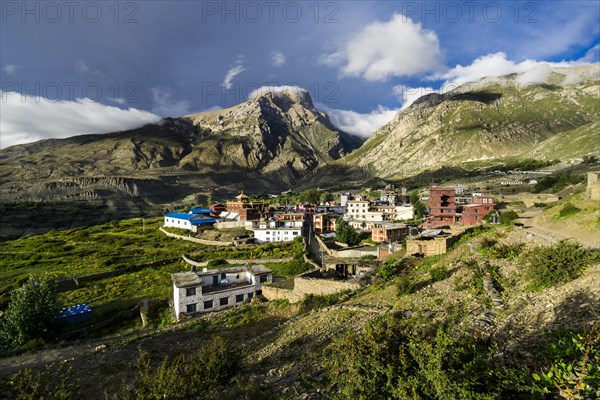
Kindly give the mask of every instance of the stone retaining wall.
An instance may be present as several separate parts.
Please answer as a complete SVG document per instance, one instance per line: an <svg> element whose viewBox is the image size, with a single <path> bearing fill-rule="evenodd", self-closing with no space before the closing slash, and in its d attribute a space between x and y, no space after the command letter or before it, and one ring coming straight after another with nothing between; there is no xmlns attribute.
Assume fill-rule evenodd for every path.
<svg viewBox="0 0 600 400"><path fill-rule="evenodd" d="M158 229L166 235L166 236L178 239L206 245L219 246L230 246L234 244L231 242L227 242L215 241L197 238L184 236L172 233L167 231L161 227Z"/></svg>
<svg viewBox="0 0 600 400"><path fill-rule="evenodd" d="M293 257L288 257L286 258L260 259L254 259L253 262L255 264L280 263L293 261ZM192 260L185 254L183 254L182 257L183 260L190 265L198 267L206 267L209 261L200 262ZM226 259L225 261L230 264L244 264L250 260L230 259Z"/></svg>

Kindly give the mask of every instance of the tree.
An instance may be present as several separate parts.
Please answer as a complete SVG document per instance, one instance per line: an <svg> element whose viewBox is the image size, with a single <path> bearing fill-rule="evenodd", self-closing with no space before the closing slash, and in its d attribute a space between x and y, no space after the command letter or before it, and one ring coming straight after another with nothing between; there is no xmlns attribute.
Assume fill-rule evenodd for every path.
<svg viewBox="0 0 600 400"><path fill-rule="evenodd" d="M511 211L506 211L500 214L499 221L502 224L508 225L512 224L513 221L519 218L519 217L516 211L510 210Z"/></svg>
<svg viewBox="0 0 600 400"><path fill-rule="evenodd" d="M418 195L415 192L414 194L410 196L410 201L414 208L414 216L416 219L420 219L424 217L426 209L426 207L420 199Z"/></svg>
<svg viewBox="0 0 600 400"><path fill-rule="evenodd" d="M334 197L332 193L328 192L323 192L320 197L320 201L323 205L324 204L327 202L333 201L334 199Z"/></svg>
<svg viewBox="0 0 600 400"><path fill-rule="evenodd" d="M360 243L360 237L358 233L354 227L350 226L344 221L343 217L339 217L336 223L336 237L337 241L350 245L354 245Z"/></svg>
<svg viewBox="0 0 600 400"><path fill-rule="evenodd" d="M11 348L21 346L34 339L47 339L53 336L58 327L57 316L59 309L56 286L54 280L47 276L37 278L30 276L28 280L14 293L6 311L0 329L0 338L4 346Z"/></svg>
<svg viewBox="0 0 600 400"><path fill-rule="evenodd" d="M319 190L315 189L309 189L304 191L299 194L299 199L301 203L308 204L319 204L319 203L321 197L321 193Z"/></svg>

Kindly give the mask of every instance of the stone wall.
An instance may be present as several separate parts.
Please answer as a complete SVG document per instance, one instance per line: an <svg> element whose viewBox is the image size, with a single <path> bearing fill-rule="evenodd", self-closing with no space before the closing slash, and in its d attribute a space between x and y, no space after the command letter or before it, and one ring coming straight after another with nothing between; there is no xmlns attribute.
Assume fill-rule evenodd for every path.
<svg viewBox="0 0 600 400"><path fill-rule="evenodd" d="M269 300L285 299L292 303L302 301L308 294L317 295L327 295L348 290L352 291L360 288L360 284L344 280L336 280L310 277L317 271L312 270L286 281L265 285L262 292L263 296Z"/></svg>
<svg viewBox="0 0 600 400"><path fill-rule="evenodd" d="M216 246L230 246L234 243L230 242L222 242L196 238L184 236L172 233L165 230L161 227L159 230L169 237L175 238L192 242L202 244Z"/></svg>
<svg viewBox="0 0 600 400"><path fill-rule="evenodd" d="M281 263L293 261L293 257L288 257L286 258L273 258L257 259L253 259L253 264ZM208 261L199 262L191 259L185 254L183 254L182 257L183 260L190 265L198 267L207 267ZM243 264L250 261L245 259L244 260L238 259L226 259L225 261L230 264Z"/></svg>

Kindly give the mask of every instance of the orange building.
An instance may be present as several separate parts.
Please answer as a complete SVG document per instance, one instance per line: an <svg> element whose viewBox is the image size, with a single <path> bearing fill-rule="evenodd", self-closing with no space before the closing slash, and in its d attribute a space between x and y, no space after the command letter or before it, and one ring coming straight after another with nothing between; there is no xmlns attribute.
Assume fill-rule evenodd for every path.
<svg viewBox="0 0 600 400"><path fill-rule="evenodd" d="M408 235L408 229L407 225L403 224L385 224L380 227L376 227L372 229L372 241L380 243L391 243L400 241Z"/></svg>

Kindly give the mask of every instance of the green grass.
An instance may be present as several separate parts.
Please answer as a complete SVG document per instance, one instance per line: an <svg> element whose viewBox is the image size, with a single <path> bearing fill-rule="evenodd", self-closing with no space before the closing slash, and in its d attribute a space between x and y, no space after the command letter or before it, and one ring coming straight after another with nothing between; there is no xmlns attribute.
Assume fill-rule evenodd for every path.
<svg viewBox="0 0 600 400"><path fill-rule="evenodd" d="M53 277L83 276L115 270L122 271L120 275L82 284L75 290L63 293L59 296L65 305L87 302L100 312L129 308L142 298L163 299L172 296L170 273L187 270L187 266L180 258L183 253L193 253L196 259L206 260L228 258L249 259L251 250L208 246L166 237L158 228L162 225L162 218L145 219L145 229L142 228L142 222L140 218L112 222L85 228L52 231L41 235L34 235L0 243L0 299L5 305L9 298L8 293L18 287L28 276L46 273ZM292 256L292 243L262 245L252 249L253 257L281 258ZM166 260L164 265L143 267L158 260Z"/></svg>

